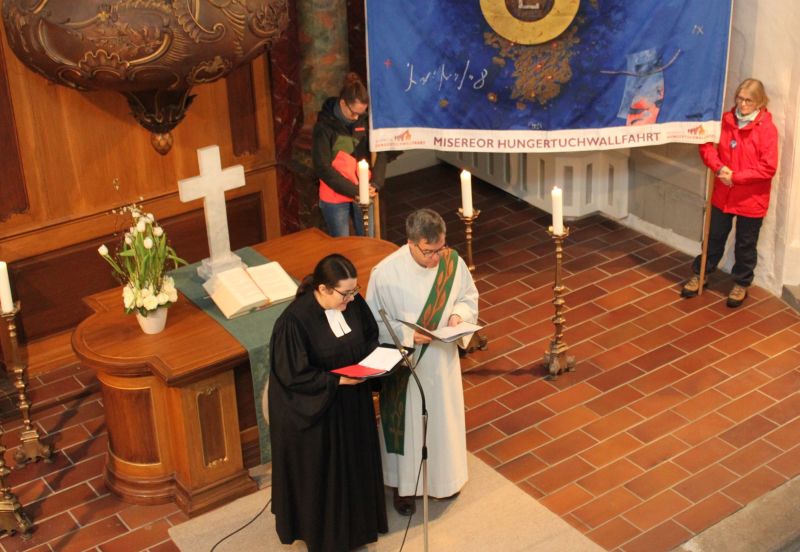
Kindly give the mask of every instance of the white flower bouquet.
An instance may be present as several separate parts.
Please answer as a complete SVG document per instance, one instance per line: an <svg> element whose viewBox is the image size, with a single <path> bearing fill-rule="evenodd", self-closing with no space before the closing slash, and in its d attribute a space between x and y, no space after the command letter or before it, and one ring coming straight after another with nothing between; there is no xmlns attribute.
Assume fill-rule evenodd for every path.
<svg viewBox="0 0 800 552"><path fill-rule="evenodd" d="M117 252L112 256L105 244L98 248L98 252L112 267L113 273L123 286L123 301L126 314L136 312L145 317L160 307L166 307L178 300L178 295L173 278L165 272L187 262L177 256L174 250L168 245L166 235L162 227L158 226L152 213L144 213L139 205L133 204L114 212L118 214L130 213L133 225L124 233L123 239Z"/></svg>

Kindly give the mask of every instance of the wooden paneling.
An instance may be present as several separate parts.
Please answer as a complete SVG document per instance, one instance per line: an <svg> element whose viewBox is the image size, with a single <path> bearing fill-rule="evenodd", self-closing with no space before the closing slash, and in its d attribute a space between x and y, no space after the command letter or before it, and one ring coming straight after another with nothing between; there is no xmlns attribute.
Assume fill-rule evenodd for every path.
<svg viewBox="0 0 800 552"><path fill-rule="evenodd" d="M229 115L232 132L232 144L234 155L238 156L257 153L258 149L258 132L255 115L256 105L253 84L252 66L248 64L238 68L226 77L227 93L229 100Z"/></svg>
<svg viewBox="0 0 800 552"><path fill-rule="evenodd" d="M0 184L0 221L4 220L13 213L23 212L27 208L28 203L19 155L19 150L16 132L16 127L9 94L6 67L3 57L4 47L0 41L0 167L2 167L2 184Z"/></svg>
<svg viewBox="0 0 800 552"><path fill-rule="evenodd" d="M156 426L153 415L153 403L150 389L118 389L105 386L103 390L103 401L105 408L105 421L110 431L109 436L109 448L117 458L126 462L141 464L157 464L161 462L156 439ZM122 404L130 405L130 409L126 410L119 409ZM136 419L130 419L130 414L135 412Z"/></svg>

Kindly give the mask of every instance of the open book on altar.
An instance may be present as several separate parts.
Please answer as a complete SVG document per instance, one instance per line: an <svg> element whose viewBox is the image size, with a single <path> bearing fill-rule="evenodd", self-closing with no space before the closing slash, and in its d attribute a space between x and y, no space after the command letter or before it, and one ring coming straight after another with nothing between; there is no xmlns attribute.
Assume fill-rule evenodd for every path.
<svg viewBox="0 0 800 552"><path fill-rule="evenodd" d="M387 375L389 373L402 362L402 353L393 345L387 345L381 344L374 350L357 364L347 366L333 370L330 372L352 378L357 378L362 379ZM414 349L406 347L404 350L408 356L413 355Z"/></svg>
<svg viewBox="0 0 800 552"><path fill-rule="evenodd" d="M202 285L225 316L230 319L273 304L293 299L297 291L297 285L277 261L250 267L240 267L224 271L215 275Z"/></svg>
<svg viewBox="0 0 800 552"><path fill-rule="evenodd" d="M448 343L453 342L462 337L478 331L484 327L482 326L466 322L462 322L455 326L447 326L432 330L427 329L415 323L399 320L405 325L413 329L421 334L429 337L433 339Z"/></svg>

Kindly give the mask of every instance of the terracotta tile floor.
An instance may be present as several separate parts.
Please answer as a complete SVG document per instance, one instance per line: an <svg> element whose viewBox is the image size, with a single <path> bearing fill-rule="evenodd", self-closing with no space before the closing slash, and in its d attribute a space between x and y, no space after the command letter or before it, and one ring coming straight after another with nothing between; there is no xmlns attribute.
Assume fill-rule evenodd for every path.
<svg viewBox="0 0 800 552"><path fill-rule="evenodd" d="M576 371L547 382L541 360L552 336L553 245L544 230L549 216L487 184L474 183L475 206L482 211L475 227L474 260L489 348L463 359L468 449L606 550L657 552L673 548L800 473L800 317L783 302L755 287L742 309L728 310L724 300L728 284L723 275L713 275L707 294L685 301L677 293L690 257L599 216L570 223L571 234L565 245L564 282L568 288L565 339L577 361ZM187 519L175 506L132 506L111 495L101 481L106 438L100 397L92 374L78 366L69 366L32 379L36 423L59 451L52 464L39 463L12 473L8 480L38 527L30 541L7 536L0 539L3 550L175 551L166 529ZM391 212L386 239L402 243L404 216L413 208L429 206L444 214L449 226L448 241L465 255L463 227L455 213L459 203L457 170L441 166L395 179L384 195ZM17 443L19 422L7 421L5 443Z"/></svg>

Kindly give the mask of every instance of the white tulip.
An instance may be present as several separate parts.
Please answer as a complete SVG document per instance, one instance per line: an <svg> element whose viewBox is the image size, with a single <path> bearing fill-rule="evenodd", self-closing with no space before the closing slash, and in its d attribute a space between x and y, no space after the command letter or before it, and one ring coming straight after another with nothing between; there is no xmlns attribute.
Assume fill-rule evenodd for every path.
<svg viewBox="0 0 800 552"><path fill-rule="evenodd" d="M146 250L147 249L151 249L153 246L153 242L152 238L148 237L147 237L143 240L143 244Z"/></svg>
<svg viewBox="0 0 800 552"><path fill-rule="evenodd" d="M136 230L139 232L144 232L146 228L146 223L145 221L140 219L137 223L136 226Z"/></svg>
<svg viewBox="0 0 800 552"><path fill-rule="evenodd" d="M108 256L109 252L107 246L103 244L98 248L98 252L101 256L105 257Z"/></svg>
<svg viewBox="0 0 800 552"><path fill-rule="evenodd" d="M159 237L161 237L162 236L164 232L162 227L158 226L157 226L153 228L153 232L154 236Z"/></svg>

